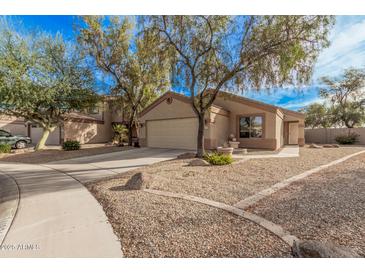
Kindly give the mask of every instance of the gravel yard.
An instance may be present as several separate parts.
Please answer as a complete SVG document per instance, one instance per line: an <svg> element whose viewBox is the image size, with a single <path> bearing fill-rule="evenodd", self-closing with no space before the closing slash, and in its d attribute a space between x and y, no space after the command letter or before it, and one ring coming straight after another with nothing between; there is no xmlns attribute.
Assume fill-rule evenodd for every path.
<svg viewBox="0 0 365 274"><path fill-rule="evenodd" d="M140 191L127 191L122 189L120 180L116 179L87 186L103 206L108 217L113 226L115 232L121 240L124 256L129 257L287 257L291 256L289 247L279 239L262 228L251 222L221 210L196 203L177 199L162 197Z"/></svg>
<svg viewBox="0 0 365 274"><path fill-rule="evenodd" d="M124 147L110 146L101 146L99 147L95 147L81 148L80 150L70 151L66 151L59 149L47 149L40 151L24 152L26 153L3 155L0 157L0 161L15 162L34 164L42 164L54 161L63 160L74 158L94 155L115 152L121 151L129 149L134 149L126 146Z"/></svg>
<svg viewBox="0 0 365 274"><path fill-rule="evenodd" d="M286 188L259 202L251 208L251 211L277 224L281 225L287 230L301 239L312 239L324 241L330 241L336 244L346 246L352 248L361 256L365 257L365 155L361 154L338 165L331 167L297 182Z"/></svg>
<svg viewBox="0 0 365 274"><path fill-rule="evenodd" d="M122 243L124 256L129 257L290 257L290 249L280 240L256 224L221 210L193 202L171 198L162 197L141 191L127 190L123 187L131 176L139 172L143 172L155 178L151 188L198 196L230 204L235 203L282 180L364 149L364 147L347 147L323 149L311 149L307 147L300 149L300 158L279 158L253 159L227 166L192 167L187 165L190 160L177 159L158 163L131 171L110 179L87 185L89 189L101 204ZM364 235L362 231L356 239L352 236L355 230L363 230L364 226L364 185L359 185L359 180L349 181L344 192L343 179L364 176L364 163L365 157L357 161L354 170L344 170L344 175L332 175L334 179L339 176L337 190L342 192L343 198L336 204L327 203L319 204L317 200L332 201L327 198L334 196L330 188L323 188L323 184L327 185L325 176L322 183L305 195L308 203L297 202L299 198L288 198L284 205L276 200L257 208L257 213L280 225L300 238L306 239L307 222L313 222L313 230L308 224L308 230L322 238L328 235L345 243L363 250ZM339 171L342 164L331 168L329 174ZM294 216L297 209L303 209L303 215ZM283 215L278 214L274 207L283 208ZM305 212L315 214L316 218L311 215L304 216ZM339 234L339 230L346 230L345 235ZM343 204L340 210L336 208L339 204ZM352 167L348 160L345 165ZM329 217L321 221L324 215ZM350 208L356 206L356 211ZM284 189L278 193L285 193ZM347 204L348 199L353 202ZM333 220L333 216L339 216ZM308 237L313 238L311 233Z"/></svg>
<svg viewBox="0 0 365 274"><path fill-rule="evenodd" d="M319 149L313 149L305 147L300 149L300 157L296 158L278 158L252 159L245 162L227 166L193 167L187 166L188 160L175 160L161 163L137 170L135 172L142 171L154 175L158 175L162 180L153 184L151 188L155 189L188 194L226 203L233 204L264 189L265 189L282 180L301 173L307 170L340 158L353 153L364 149L364 147L350 147Z"/></svg>

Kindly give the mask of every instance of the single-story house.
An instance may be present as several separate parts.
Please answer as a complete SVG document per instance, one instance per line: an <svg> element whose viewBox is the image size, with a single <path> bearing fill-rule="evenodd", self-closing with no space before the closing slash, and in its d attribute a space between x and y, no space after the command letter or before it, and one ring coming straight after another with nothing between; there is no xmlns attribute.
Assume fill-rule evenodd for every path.
<svg viewBox="0 0 365 274"><path fill-rule="evenodd" d="M109 97L94 108L80 112L76 112L70 113L60 127L58 127L50 134L46 143L48 145L59 145L68 140L78 140L81 144L92 143L106 143L112 141L113 135L112 125L115 123L126 123L123 119L123 111L115 108L115 107ZM8 116L0 115L0 129L4 129L15 135L22 135L30 137L32 139L32 143L35 144L40 140L43 131L42 128L33 123L28 122L21 118L17 118L13 116Z"/></svg>
<svg viewBox="0 0 365 274"><path fill-rule="evenodd" d="M204 143L206 149L213 149L224 144L232 133L240 143L238 147L249 148L256 148L276 150L287 144L293 144L304 145L304 114L279 107L263 103L226 92L220 92L214 103L211 107L205 118ZM197 145L197 137L198 121L190 103L190 98L180 94L172 92L167 92L156 100L140 113L139 117L140 123L139 134L140 146L167 148L196 149Z"/></svg>

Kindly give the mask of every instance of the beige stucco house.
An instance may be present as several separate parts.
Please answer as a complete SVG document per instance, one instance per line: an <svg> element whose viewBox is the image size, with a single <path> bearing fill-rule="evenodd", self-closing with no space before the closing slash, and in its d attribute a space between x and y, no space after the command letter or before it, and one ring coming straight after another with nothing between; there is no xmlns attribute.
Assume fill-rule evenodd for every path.
<svg viewBox="0 0 365 274"><path fill-rule="evenodd" d="M236 95L224 92L220 92L220 94L215 101L205 119L204 144L207 149L214 149L218 146L222 146L228 139L229 135L233 134L240 143L239 146L246 148L258 148L276 150L287 144L293 144L304 145L304 114L249 99ZM167 92L146 108L139 116L140 123L139 136L141 146L168 148L196 149L198 121L194 112L190 104L190 98L183 95L172 92Z"/></svg>
<svg viewBox="0 0 365 274"><path fill-rule="evenodd" d="M83 112L69 114L66 120L50 134L46 143L48 145L58 145L67 140L78 140L81 144L92 143L106 143L112 141L113 136L112 123L123 123L123 112L114 107L109 97L94 108ZM8 131L15 135L17 134L27 136L32 139L32 143L36 144L42 136L42 128L34 124L27 122L22 119L11 116L0 116L0 128Z"/></svg>
<svg viewBox="0 0 365 274"><path fill-rule="evenodd" d="M250 148L259 148L276 150L286 144L295 144L304 145L304 114L263 103L222 91L205 117L204 143L207 149L214 149L218 146L222 146L228 139L229 135L233 134L240 143L239 147ZM167 92L155 101L139 114L140 125L139 132L140 146L168 148L196 149L198 121L190 103L190 98L174 92ZM123 123L123 111L113 106L111 97L107 97L96 108L80 113L73 113L69 115L67 120L50 135L47 141L47 145L58 145L67 140L78 140L81 144L92 143L103 143L110 142L113 136L112 123ZM31 137L33 143L37 143L41 136L43 130L36 125L14 117L0 116L0 128L7 130L14 134L20 134Z"/></svg>

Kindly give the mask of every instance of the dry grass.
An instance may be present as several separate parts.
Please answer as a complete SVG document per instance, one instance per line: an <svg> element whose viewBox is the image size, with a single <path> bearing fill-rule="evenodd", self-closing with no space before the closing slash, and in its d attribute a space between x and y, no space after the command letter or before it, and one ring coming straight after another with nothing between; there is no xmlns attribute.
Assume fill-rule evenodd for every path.
<svg viewBox="0 0 365 274"><path fill-rule="evenodd" d="M158 196L141 191L122 191L119 179L109 181L87 186L102 205L116 233L121 241L124 255L128 257L290 257L290 248L279 239L255 224L224 211L188 201Z"/></svg>
<svg viewBox="0 0 365 274"><path fill-rule="evenodd" d="M54 149L47 149L40 151L35 151L18 154L14 154L4 155L0 158L0 161L14 162L34 164L42 164L54 161L65 160L73 158L88 156L107 153L116 152L130 149L134 148L130 147L104 146L100 147L82 148L80 150L70 151L66 151Z"/></svg>
<svg viewBox="0 0 365 274"><path fill-rule="evenodd" d="M276 193L270 197L259 202L251 208L253 212L281 225L287 230L302 239L314 239L322 241L330 241L334 243L352 248L360 255L365 257L365 155L362 154L335 166L334 166L310 176L293 184L287 188Z"/></svg>
<svg viewBox="0 0 365 274"><path fill-rule="evenodd" d="M163 179L158 182L153 184L151 188L162 190L188 194L206 198L230 204L233 204L264 189L269 187L282 180L301 173L307 170L340 158L363 149L354 147L344 147L342 148L316 149L304 148L300 148L300 157L296 158L282 158L252 159L242 163L226 166L192 167L187 165L189 160L174 160L157 164L137 170L134 172L143 171L153 175L157 175ZM122 184L129 177L123 175L120 179Z"/></svg>

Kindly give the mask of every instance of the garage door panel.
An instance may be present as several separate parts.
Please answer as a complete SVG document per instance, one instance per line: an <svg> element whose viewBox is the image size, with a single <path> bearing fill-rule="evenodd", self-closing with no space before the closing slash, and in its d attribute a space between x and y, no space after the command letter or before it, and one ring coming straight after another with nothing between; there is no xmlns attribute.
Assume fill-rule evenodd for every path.
<svg viewBox="0 0 365 274"><path fill-rule="evenodd" d="M147 121L147 145L150 147L169 148L192 149L196 149L197 138L198 122L197 118L188 118L184 119L177 119L163 120Z"/></svg>
<svg viewBox="0 0 365 274"><path fill-rule="evenodd" d="M60 143L60 132L58 126L54 131L50 133L46 142L46 145L59 145ZM33 126L32 128L31 126L30 138L31 136L32 142L33 144L37 144L41 138L43 133L43 129L42 128Z"/></svg>

